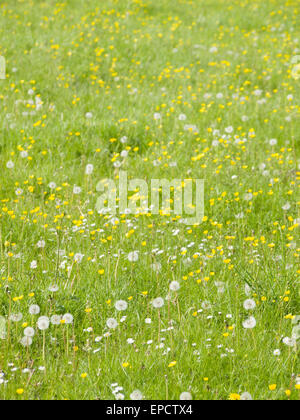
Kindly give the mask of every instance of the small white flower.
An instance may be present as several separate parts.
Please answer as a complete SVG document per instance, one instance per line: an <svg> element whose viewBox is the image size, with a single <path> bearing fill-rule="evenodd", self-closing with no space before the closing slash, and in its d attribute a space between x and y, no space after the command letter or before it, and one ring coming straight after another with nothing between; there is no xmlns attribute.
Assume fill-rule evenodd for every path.
<svg viewBox="0 0 300 420"><path fill-rule="evenodd" d="M277 350L274 350L273 355L277 357L279 357L281 355L281 351L279 349L275 349Z"/></svg>
<svg viewBox="0 0 300 420"><path fill-rule="evenodd" d="M155 113L154 116L155 121L156 120L160 120L161 118L161 114L159 113Z"/></svg>
<svg viewBox="0 0 300 420"><path fill-rule="evenodd" d="M90 112L87 112L85 115L85 116L87 119L91 119L93 116L94 115Z"/></svg>
<svg viewBox="0 0 300 420"><path fill-rule="evenodd" d="M128 338L127 341L128 344L133 344L135 342L134 339L130 338Z"/></svg>
<svg viewBox="0 0 300 420"><path fill-rule="evenodd" d="M149 318L146 318L145 321L146 324L151 324L152 322L153 321Z"/></svg>
<svg viewBox="0 0 300 420"><path fill-rule="evenodd" d="M37 267L37 260L36 262L35 260L31 262L30 267L32 269L36 269Z"/></svg>

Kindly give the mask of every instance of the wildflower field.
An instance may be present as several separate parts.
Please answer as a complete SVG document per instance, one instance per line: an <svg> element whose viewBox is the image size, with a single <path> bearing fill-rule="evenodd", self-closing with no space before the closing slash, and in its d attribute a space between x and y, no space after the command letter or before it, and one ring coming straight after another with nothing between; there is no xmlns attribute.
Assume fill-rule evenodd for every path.
<svg viewBox="0 0 300 420"><path fill-rule="evenodd" d="M161 400L298 400L300 393L299 338L300 318L299 271L300 81L300 0L69 0L64 2L29 0L3 0L0 5L0 55L7 67L0 83L0 399ZM126 172L129 179L182 179L182 189L191 178L204 180L204 216L200 223L186 224L183 215L173 214L173 194L156 215L151 213L139 188L128 192L128 202L137 204L137 212L106 212L99 208L99 196L110 180L118 183Z"/></svg>

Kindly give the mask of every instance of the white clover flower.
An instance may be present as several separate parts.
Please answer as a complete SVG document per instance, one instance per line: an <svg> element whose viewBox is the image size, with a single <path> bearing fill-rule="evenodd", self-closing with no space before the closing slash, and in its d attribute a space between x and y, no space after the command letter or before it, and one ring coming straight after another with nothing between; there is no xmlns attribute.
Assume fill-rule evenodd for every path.
<svg viewBox="0 0 300 420"><path fill-rule="evenodd" d="M34 315L38 315L40 312L40 307L38 305L34 304L35 305L31 305L29 308L29 314Z"/></svg>
<svg viewBox="0 0 300 420"><path fill-rule="evenodd" d="M50 324L50 321L48 317L44 316L43 316L39 318L37 322L37 326L39 330L44 331L48 329Z"/></svg>
<svg viewBox="0 0 300 420"><path fill-rule="evenodd" d="M152 303L153 307L157 309L158 309L164 306L164 299L160 297L159 297L155 299L154 299Z"/></svg>
<svg viewBox="0 0 300 420"><path fill-rule="evenodd" d="M29 337L33 337L35 335L35 331L32 327L28 327L24 329L24 336Z"/></svg>
<svg viewBox="0 0 300 420"><path fill-rule="evenodd" d="M244 301L243 306L245 310L252 310L256 308L256 302L252 299L248 299Z"/></svg>
<svg viewBox="0 0 300 420"><path fill-rule="evenodd" d="M191 393L189 392L183 392L180 394L180 398L179 399L184 401L191 400L193 399Z"/></svg>
<svg viewBox="0 0 300 420"><path fill-rule="evenodd" d="M127 302L123 300L120 300L115 303L115 308L119 311L123 311L127 309L128 308L128 304Z"/></svg>
<svg viewBox="0 0 300 420"><path fill-rule="evenodd" d="M173 291L178 291L180 288L180 283L177 281L172 281L169 286L170 290Z"/></svg>
<svg viewBox="0 0 300 420"><path fill-rule="evenodd" d="M106 323L107 327L110 329L116 329L118 325L118 324L117 320L113 318L109 318Z"/></svg>
<svg viewBox="0 0 300 420"><path fill-rule="evenodd" d="M246 329L252 329L256 327L257 323L255 318L253 317L251 317L249 318L243 322L243 327Z"/></svg>
<svg viewBox="0 0 300 420"><path fill-rule="evenodd" d="M130 399L133 400L142 400L143 398L143 394L140 392L142 391L136 390L132 392L130 396Z"/></svg>

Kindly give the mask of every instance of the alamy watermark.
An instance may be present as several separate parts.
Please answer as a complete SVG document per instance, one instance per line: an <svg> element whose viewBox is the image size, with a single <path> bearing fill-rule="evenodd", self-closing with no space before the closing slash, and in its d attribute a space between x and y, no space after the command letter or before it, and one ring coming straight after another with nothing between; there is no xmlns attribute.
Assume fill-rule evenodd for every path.
<svg viewBox="0 0 300 420"><path fill-rule="evenodd" d="M6 78L6 61L4 57L2 56L0 56L0 78L1 80L5 80Z"/></svg>
<svg viewBox="0 0 300 420"><path fill-rule="evenodd" d="M98 212L102 214L107 214L111 215L124 214L169 215L180 219L185 225L196 225L202 222L204 215L204 179L175 179L171 180L163 179L152 179L148 182L143 179L128 179L128 173L120 170L118 184L112 179L104 179L97 184L97 191L102 193L98 198L96 206Z"/></svg>

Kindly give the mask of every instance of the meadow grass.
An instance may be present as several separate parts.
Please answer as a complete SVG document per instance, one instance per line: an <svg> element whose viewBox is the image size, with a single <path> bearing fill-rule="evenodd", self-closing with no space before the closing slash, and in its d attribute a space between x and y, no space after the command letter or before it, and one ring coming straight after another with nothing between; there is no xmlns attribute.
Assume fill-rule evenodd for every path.
<svg viewBox="0 0 300 420"><path fill-rule="evenodd" d="M183 392L189 392L193 399L218 400L251 398L258 399L298 399L300 386L298 353L299 335L299 189L300 35L299 0L133 0L71 0L63 2L8 0L0 4L0 54L6 59L6 80L0 80L1 131L0 150L0 318L0 399L96 399L133 398L132 392L139 389L144 399L179 399ZM131 178L205 179L205 217L200 225L186 226L174 214L102 215L96 211L97 185L101 179L118 179L120 170L126 171ZM58 315L58 325L49 324L39 317ZM114 307L119 300L129 303L127 309L120 311ZM153 306L153 299L164 298L164 305L159 309ZM117 328L108 328L107 319L117 320ZM34 337L25 346L24 332ZM38 305L40 312L33 316L32 305ZM177 291L169 290L171 281L173 286L181 286ZM92 165L92 173L86 174L86 165Z"/></svg>

